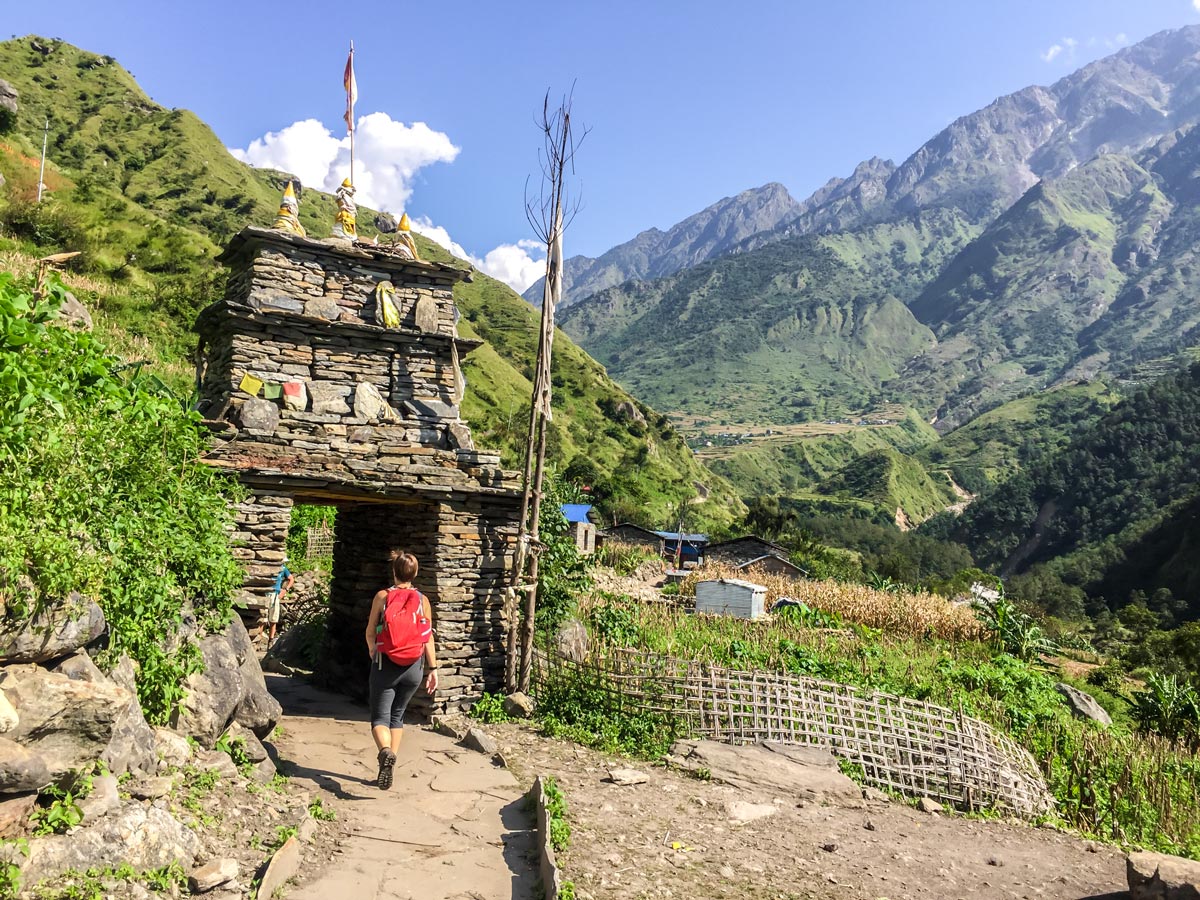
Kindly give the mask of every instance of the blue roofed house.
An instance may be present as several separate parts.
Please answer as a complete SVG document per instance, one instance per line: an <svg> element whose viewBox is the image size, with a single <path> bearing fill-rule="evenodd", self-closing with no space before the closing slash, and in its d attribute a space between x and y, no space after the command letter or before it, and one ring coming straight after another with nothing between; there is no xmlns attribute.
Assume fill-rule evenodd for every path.
<svg viewBox="0 0 1200 900"><path fill-rule="evenodd" d="M681 566L691 565L698 566L704 563L705 551L708 544L708 536L704 534L684 533L659 531L655 533L664 540L663 556L669 559L675 559L678 554Z"/></svg>
<svg viewBox="0 0 1200 900"><path fill-rule="evenodd" d="M590 555L595 551L597 530L596 526L591 520L592 504L562 504L561 510L567 521L578 551L582 555Z"/></svg>

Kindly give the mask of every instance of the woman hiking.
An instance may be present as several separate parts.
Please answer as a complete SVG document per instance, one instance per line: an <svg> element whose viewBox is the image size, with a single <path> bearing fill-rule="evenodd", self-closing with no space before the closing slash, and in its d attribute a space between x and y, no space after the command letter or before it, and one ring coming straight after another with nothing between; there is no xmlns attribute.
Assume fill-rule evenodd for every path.
<svg viewBox="0 0 1200 900"><path fill-rule="evenodd" d="M394 582L391 587L380 591L374 597L365 636L372 662L369 683L372 732L378 751L379 770L376 784L382 791L391 788L396 755L402 739L404 714L408 704L423 680L427 693L434 694L438 686L437 665L431 626L431 611L428 599L411 585L419 569L417 558L408 552L391 551L391 563Z"/></svg>

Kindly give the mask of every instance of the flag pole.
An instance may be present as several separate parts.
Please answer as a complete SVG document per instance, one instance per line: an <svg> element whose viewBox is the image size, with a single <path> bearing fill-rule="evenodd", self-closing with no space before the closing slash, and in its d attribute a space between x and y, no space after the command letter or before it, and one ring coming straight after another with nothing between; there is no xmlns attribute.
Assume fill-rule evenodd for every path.
<svg viewBox="0 0 1200 900"><path fill-rule="evenodd" d="M353 109L352 102L348 93L348 101L347 120L350 127L350 180L353 185L354 182L354 149L355 129L353 123ZM353 61L354 47L353 42L351 39L349 52L351 72L353 73Z"/></svg>

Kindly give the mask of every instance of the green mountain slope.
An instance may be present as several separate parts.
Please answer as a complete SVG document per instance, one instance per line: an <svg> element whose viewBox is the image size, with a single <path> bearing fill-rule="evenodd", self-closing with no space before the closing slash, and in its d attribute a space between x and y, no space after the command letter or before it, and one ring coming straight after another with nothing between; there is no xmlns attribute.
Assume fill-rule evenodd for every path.
<svg viewBox="0 0 1200 900"><path fill-rule="evenodd" d="M959 485L973 493L978 493L1014 474L1030 459L1061 449L1078 430L1094 422L1118 400L1117 396L1104 382L1040 392L1008 402L976 417L968 423L929 443L917 455L928 467L947 470Z"/></svg>
<svg viewBox="0 0 1200 900"><path fill-rule="evenodd" d="M607 366L613 377L633 393L658 407L695 413L721 412L735 420L786 423L809 420L816 399L835 400L844 412L869 407L879 398L881 384L896 377L902 365L933 342L931 333L912 316L906 305L975 232L954 212L941 211L847 233L782 241L745 254L731 255L652 282L633 282L601 292L565 312L562 327Z"/></svg>
<svg viewBox="0 0 1200 900"><path fill-rule="evenodd" d="M1200 556L1187 551L1195 542L1196 497L1200 496L1200 367L1196 366L1137 391L1072 439L1063 450L1037 458L967 508L955 533L971 549L977 560L1011 575L1041 570L1095 602L1117 606L1127 602L1130 584L1147 593L1194 584L1200 575ZM1178 597L1190 604L1191 617L1200 617L1194 595L1182 594Z"/></svg>
<svg viewBox="0 0 1200 900"><path fill-rule="evenodd" d="M252 169L233 158L211 130L190 113L155 105L116 62L54 40L25 38L0 43L0 76L18 89L20 108L15 126L0 135L0 252L10 254L10 265L34 255L66 249L83 250L68 276L81 299L95 310L104 333L169 367L177 386L195 340L187 333L197 311L221 289L223 274L212 260L222 243L246 223L270 223L277 209L284 174ZM562 467L582 455L608 480L613 502L653 520L704 485L712 498L698 510L720 522L735 516L741 505L725 483L704 469L663 418L642 406L642 422L615 414L621 404L634 402L581 350L560 334L555 360L556 412L551 457ZM536 341L536 315L508 286L478 273L472 283L455 288L465 332L488 341L465 364L470 392L463 407L482 443L500 447L509 465L520 459ZM335 208L331 196L306 188L301 199L301 221L314 235L328 234ZM34 205L44 111L53 109L47 182L52 189L47 203ZM432 259L450 259L442 248L418 238L422 253ZM370 236L373 211L360 209L361 232Z"/></svg>

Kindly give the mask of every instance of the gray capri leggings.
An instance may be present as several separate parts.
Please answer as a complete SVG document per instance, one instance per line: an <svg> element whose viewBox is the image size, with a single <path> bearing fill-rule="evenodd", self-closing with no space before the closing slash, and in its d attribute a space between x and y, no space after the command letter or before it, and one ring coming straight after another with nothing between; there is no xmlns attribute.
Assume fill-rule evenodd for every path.
<svg viewBox="0 0 1200 900"><path fill-rule="evenodd" d="M372 717L372 727L386 726L392 729L402 729L406 708L422 681L424 665L424 654L411 664L403 666L396 663L383 653L379 653L372 661L369 682L370 706Z"/></svg>

